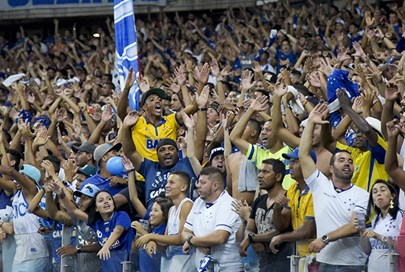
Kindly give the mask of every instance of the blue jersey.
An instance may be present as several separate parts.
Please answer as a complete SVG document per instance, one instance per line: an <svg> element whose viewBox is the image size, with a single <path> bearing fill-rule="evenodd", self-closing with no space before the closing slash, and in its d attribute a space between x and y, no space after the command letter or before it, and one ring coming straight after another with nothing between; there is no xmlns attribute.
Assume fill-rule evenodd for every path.
<svg viewBox="0 0 405 272"><path fill-rule="evenodd" d="M144 248L143 248L139 250L140 268L140 272L149 272L160 271L160 269L162 254L158 252L151 257L149 256ZM162 224L151 230L151 233L162 235L166 234L165 233L166 228L166 224Z"/></svg>
<svg viewBox="0 0 405 272"><path fill-rule="evenodd" d="M93 176L90 177L83 182L80 189L85 188L83 187L87 184L93 184L97 186L100 190L104 190L108 191L111 195L115 195L127 187L126 185L118 184L114 186L110 186L110 182L111 182L109 178L105 178L101 177L98 173Z"/></svg>
<svg viewBox="0 0 405 272"><path fill-rule="evenodd" d="M113 215L111 220L105 221L99 218L97 221L88 223L95 231L100 245L104 246L114 229L117 225L121 225L124 229L124 231L119 238L110 248L110 250L126 250L129 252L131 247L131 243L134 238L134 233L131 227L131 222L130 218L126 212L122 211L115 211Z"/></svg>
<svg viewBox="0 0 405 272"><path fill-rule="evenodd" d="M11 194L8 196L6 192L3 190L1 190L0 195L0 209L4 209L7 207L5 206L10 206L12 205L11 200L11 199L13 196L13 194Z"/></svg>
<svg viewBox="0 0 405 272"><path fill-rule="evenodd" d="M57 254L57 249L61 247L62 245L62 224L58 222L55 229L52 232L52 237L51 241L52 247L52 263L60 263L62 257ZM76 237L71 237L70 240L70 245L75 246L76 246L77 242L76 241Z"/></svg>
<svg viewBox="0 0 405 272"><path fill-rule="evenodd" d="M189 160L187 157L178 161L173 167L169 168L162 168L159 163L154 162L147 159L143 161L138 172L145 178L145 196L147 207L147 213L145 218L149 218L149 212L153 203L155 198L159 196L160 194L165 192L165 186L167 182L168 177L172 172L177 171L183 171L187 173L190 177L192 181L195 180L196 177L193 170Z"/></svg>

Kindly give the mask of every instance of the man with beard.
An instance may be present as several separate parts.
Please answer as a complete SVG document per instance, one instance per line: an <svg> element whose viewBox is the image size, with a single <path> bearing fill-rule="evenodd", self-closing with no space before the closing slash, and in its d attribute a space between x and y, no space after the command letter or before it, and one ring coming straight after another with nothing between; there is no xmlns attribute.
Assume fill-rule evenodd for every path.
<svg viewBox="0 0 405 272"><path fill-rule="evenodd" d="M314 206L317 234L317 239L312 242L309 247L310 252L317 253L316 259L320 264L320 271L360 271L364 268L367 257L363 251L358 239L346 238L357 234L359 230L356 227L353 220L356 216L356 212L365 212L368 202L368 193L363 189L352 184L351 181L354 169L352 156L347 151L343 150L339 151L332 156L330 163L331 181L317 169L315 164L310 155L312 147L312 137L314 128L316 124L326 124L329 122L323 120L328 112L328 108L327 104L323 103L317 105L310 113L307 124L303 132L299 149L299 158L304 179L312 192L313 202L318 204Z"/></svg>
<svg viewBox="0 0 405 272"><path fill-rule="evenodd" d="M343 124L348 126L352 121L357 128L356 134L351 147L339 142L336 143L336 148L340 150L346 150L351 153L354 163L354 172L351 182L357 186L369 191L377 179L388 180L388 173L385 171L384 166L385 155L387 147L387 142L379 134L381 130L381 121L371 117L364 118L352 108L349 98L346 92L342 90L338 90L337 93L338 98L343 111L347 116L342 120ZM366 97L363 100L363 109L367 107L365 104ZM366 90L364 95L367 95ZM345 140L339 139L341 141Z"/></svg>
<svg viewBox="0 0 405 272"><path fill-rule="evenodd" d="M169 175L175 171L181 171L185 172L194 180L201 170L201 166L194 154L194 143L193 139L194 123L185 113L182 113L182 117L188 130L187 145L187 157L181 160L179 160L178 148L176 142L169 138L161 139L156 146L156 150L158 158L158 163L143 157L137 150L131 139L131 128L135 126L139 121L140 117L138 113L134 111L128 114L124 120L120 131L123 148L125 155L130 159L134 166L134 169L142 175L145 179L145 193L147 213L146 212L145 218L149 218L149 212L156 197L165 192L165 188Z"/></svg>
<svg viewBox="0 0 405 272"><path fill-rule="evenodd" d="M300 256L300 269L305 266L312 267L316 267L318 263L312 263L315 256L310 255L308 248L310 240L305 240L315 238L316 232L316 227L314 217L314 211L312 193L305 181L302 173L301 164L298 157L299 149L297 146L294 151L288 154L283 154L283 158L290 160L290 172L291 176L296 182L291 185L287 192L287 196L280 194L277 198L274 208L273 219L275 227L281 234L272 238L270 245L272 252L276 254L279 250L279 246L286 242L296 242L296 255ZM315 152L311 149L311 157L316 165L317 159ZM293 231L289 231L291 225Z"/></svg>
<svg viewBox="0 0 405 272"><path fill-rule="evenodd" d="M279 247L279 251L275 254L271 254L269 250L269 244L272 239L280 233L275 227L275 219L273 215L276 201L279 195L286 193L281 184L286 172L285 166L282 161L275 159L267 159L262 162L258 175L258 180L259 188L268 193L258 197L253 203L251 212L245 233L245 237L240 246L240 252L241 256L246 256L248 247L251 243L253 248L259 257L260 271L288 271L291 266L287 257L292 254L292 249L291 244L284 244Z"/></svg>
<svg viewBox="0 0 405 272"><path fill-rule="evenodd" d="M190 248L196 247L195 255L196 267L203 266L204 262L200 261L204 256L209 255L214 259L214 271L228 271L230 272L243 271L243 267L238 252L238 244L236 240L236 234L240 225L240 219L237 213L232 210L232 204L233 198L229 195L225 189L223 176L221 172L218 168L209 166L202 170L197 185L197 191L200 197L195 202L190 212L187 217L182 233L183 249L183 253L191 253ZM198 271L208 271L204 269Z"/></svg>
<svg viewBox="0 0 405 272"><path fill-rule="evenodd" d="M93 157L93 153L96 148L97 147L93 144L89 142L85 142L81 145L77 147L77 146L72 145L72 149L76 154L76 163L80 168L81 173L85 173L89 176L95 175L97 171L97 167L94 163Z"/></svg>

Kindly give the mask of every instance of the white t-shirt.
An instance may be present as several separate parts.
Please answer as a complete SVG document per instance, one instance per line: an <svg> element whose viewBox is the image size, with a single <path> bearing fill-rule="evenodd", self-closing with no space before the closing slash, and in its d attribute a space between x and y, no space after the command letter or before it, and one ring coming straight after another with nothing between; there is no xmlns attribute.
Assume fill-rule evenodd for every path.
<svg viewBox="0 0 405 272"><path fill-rule="evenodd" d="M28 209L29 205L26 200L21 190L19 190L15 195L12 203L13 209L13 217L14 235L16 243L16 248L15 261L23 261L35 259L49 256L48 250L44 239L42 235L37 232L40 226L40 218L34 214L30 213Z"/></svg>
<svg viewBox="0 0 405 272"><path fill-rule="evenodd" d="M222 270L227 269L235 271L240 271L243 267L239 253L239 243L236 242L236 233L240 225L240 217L232 209L232 204L233 199L225 190L214 203L210 207L206 202L200 198L196 199L192 208L188 216L184 227L190 230L198 237L207 235L217 230L224 230L230 233L229 239L223 244L211 247L211 255L219 264ZM200 251L196 250L196 266L198 269L200 260L204 256Z"/></svg>
<svg viewBox="0 0 405 272"><path fill-rule="evenodd" d="M368 268L368 272L378 272L385 271L388 267L389 260L389 256L383 256L390 252L390 248L387 244L383 243L376 239L370 237L370 241L372 249L371 253L369 257ZM399 236L402 221L403 217L403 211L398 211L397 215L395 220L393 220L391 215L388 213L384 219L380 217L376 224L375 223L377 216L374 217L372 223L372 230L377 233L386 237L389 237L394 239Z"/></svg>
<svg viewBox="0 0 405 272"><path fill-rule="evenodd" d="M350 222L351 218L353 212L361 210L365 211L368 203L368 193L363 189L354 185L348 189L338 193L335 189L333 183L317 169L306 181L312 191L317 232L317 239L337 229ZM360 245L358 237L350 237L331 242L326 246L317 255L317 261L333 265L365 265L367 257Z"/></svg>

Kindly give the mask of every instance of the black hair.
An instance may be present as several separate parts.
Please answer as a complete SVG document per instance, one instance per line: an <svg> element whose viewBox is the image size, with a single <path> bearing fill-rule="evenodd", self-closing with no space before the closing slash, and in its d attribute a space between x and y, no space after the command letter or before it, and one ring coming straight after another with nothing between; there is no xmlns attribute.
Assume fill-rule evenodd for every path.
<svg viewBox="0 0 405 272"><path fill-rule="evenodd" d="M256 141L259 137L261 132L261 127L260 122L259 122L255 119L250 119L247 124L247 126L251 127L256 133Z"/></svg>
<svg viewBox="0 0 405 272"><path fill-rule="evenodd" d="M155 203L159 205L162 211L163 218L163 224L167 224L169 213L170 208L174 205L171 199L168 198L164 196L160 196L156 198L154 202Z"/></svg>
<svg viewBox="0 0 405 272"><path fill-rule="evenodd" d="M88 224L92 224L96 222L98 220L102 220L102 218L99 212L97 211L96 210L96 202L97 198L100 193L104 192L108 193L111 197L114 205L114 213L117 209L117 208L113 197L110 192L109 192L105 190L100 190L95 194L85 212L88 214Z"/></svg>
<svg viewBox="0 0 405 272"><path fill-rule="evenodd" d="M15 165L14 166L15 170L18 170L19 168L20 163L23 157L21 153L13 149L6 149L6 153L10 155L10 159L15 161Z"/></svg>
<svg viewBox="0 0 405 272"><path fill-rule="evenodd" d="M222 173L217 167L209 166L204 168L203 168L200 173L200 176L204 176L202 175L208 176L210 180L217 182L224 187L225 186L224 182L224 178Z"/></svg>
<svg viewBox="0 0 405 272"><path fill-rule="evenodd" d="M54 155L52 154L47 155L49 156L44 157L44 160L48 160L52 163L54 167L56 172L59 172L60 168L61 160Z"/></svg>
<svg viewBox="0 0 405 272"><path fill-rule="evenodd" d="M172 171L171 175L175 175L179 177L182 182L186 185L187 185L187 189L188 189L190 185L191 179L188 173L187 173L183 171L177 170L173 172Z"/></svg>
<svg viewBox="0 0 405 272"><path fill-rule="evenodd" d="M373 197L373 189L375 185L381 183L387 185L393 197L393 208L389 208L388 213L392 217L391 221L397 220L396 219L397 215L399 210L400 210L399 205L399 190L398 186L389 182L385 180L379 179L377 179L374 184L370 191L369 201L368 204L366 216L366 219L370 219L371 215L372 217L373 209L376 213L376 219L373 226L374 228L381 216L381 210L375 204L374 206Z"/></svg>
<svg viewBox="0 0 405 272"><path fill-rule="evenodd" d="M280 180L283 180L285 175L286 175L286 167L284 163L280 160L276 159L266 159L262 161L262 164L268 164L272 166L273 170L273 171L277 176L277 174L281 174L282 175L282 179Z"/></svg>
<svg viewBox="0 0 405 272"><path fill-rule="evenodd" d="M330 160L330 166L333 166L336 158L336 155L340 153L346 153L350 155L352 154L349 151L345 150L337 150L332 156Z"/></svg>

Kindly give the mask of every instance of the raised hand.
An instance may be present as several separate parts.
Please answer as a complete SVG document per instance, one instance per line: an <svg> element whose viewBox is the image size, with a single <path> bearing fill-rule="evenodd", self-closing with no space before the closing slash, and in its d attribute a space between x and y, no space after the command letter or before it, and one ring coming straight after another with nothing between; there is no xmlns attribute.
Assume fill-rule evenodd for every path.
<svg viewBox="0 0 405 272"><path fill-rule="evenodd" d="M48 132L45 128L44 130L38 131L38 132L33 142L33 146L38 146L36 147L42 146L46 144L50 138L49 134L48 136Z"/></svg>
<svg viewBox="0 0 405 272"><path fill-rule="evenodd" d="M183 122L188 129L193 129L195 125L195 123L193 119L188 116L185 112L181 112L181 114Z"/></svg>
<svg viewBox="0 0 405 272"><path fill-rule="evenodd" d="M393 101L395 101L400 97L401 93L398 89L398 85L393 83L388 83L387 85L386 83L385 96L386 100Z"/></svg>
<svg viewBox="0 0 405 272"><path fill-rule="evenodd" d="M356 113L361 114L363 110L363 100L361 96L359 96L355 98L353 102L352 108Z"/></svg>
<svg viewBox="0 0 405 272"><path fill-rule="evenodd" d="M218 77L220 75L220 71L218 63L216 59L217 58L212 58L211 61L210 65L212 74L214 75L212 76Z"/></svg>
<svg viewBox="0 0 405 272"><path fill-rule="evenodd" d="M324 120L324 119L328 113L329 112L328 107L326 103L318 103L310 113L308 119L308 120L313 122L315 124L325 124L329 123L328 121Z"/></svg>
<svg viewBox="0 0 405 272"><path fill-rule="evenodd" d="M283 97L287 92L287 87L281 79L280 81L276 83L273 94L279 97Z"/></svg>
<svg viewBox="0 0 405 272"><path fill-rule="evenodd" d="M251 89L254 85L252 81L253 77L253 73L249 70L245 70L242 72L241 79L241 86L242 90L247 90Z"/></svg>
<svg viewBox="0 0 405 272"><path fill-rule="evenodd" d="M229 76L231 73L231 69L233 68L229 65L226 65L221 71L221 76L226 77L224 76Z"/></svg>
<svg viewBox="0 0 405 272"><path fill-rule="evenodd" d="M146 76L145 76L140 80L139 81L139 87L142 93L143 93L147 92L150 88L149 78Z"/></svg>
<svg viewBox="0 0 405 272"><path fill-rule="evenodd" d="M208 85L205 85L203 89L200 94L196 93L196 100L198 107L202 108L206 106L208 102L209 96L209 91L210 89Z"/></svg>
<svg viewBox="0 0 405 272"><path fill-rule="evenodd" d="M124 167L127 172L134 169L134 167L131 161L125 156L122 157L122 162L124 166Z"/></svg>
<svg viewBox="0 0 405 272"><path fill-rule="evenodd" d="M194 71L194 76L200 83L205 85L208 81L209 75L209 71L210 67L209 67L208 63L205 63L201 68L201 69L197 66Z"/></svg>
<svg viewBox="0 0 405 272"><path fill-rule="evenodd" d="M53 177L56 176L55 168L54 167L52 163L48 160L44 160L43 162L42 160L41 167L45 169L49 175Z"/></svg>
<svg viewBox="0 0 405 272"><path fill-rule="evenodd" d="M135 111L132 111L124 118L123 125L124 126L128 128L129 127L131 127L135 125L139 118L139 113Z"/></svg>
<svg viewBox="0 0 405 272"><path fill-rule="evenodd" d="M388 139L389 138L396 138L399 134L403 128L403 126L399 121L398 119L394 119L390 121L386 124L387 132Z"/></svg>
<svg viewBox="0 0 405 272"><path fill-rule="evenodd" d="M113 118L114 114L112 110L112 108L110 104L107 104L104 109L101 116L101 120L104 122L108 122L109 121Z"/></svg>
<svg viewBox="0 0 405 272"><path fill-rule="evenodd" d="M258 112L265 111L267 108L268 101L266 96L261 96L252 101L252 102L249 107L250 108L255 111Z"/></svg>
<svg viewBox="0 0 405 272"><path fill-rule="evenodd" d="M178 85L182 86L186 84L186 75L184 70L184 66L182 67L176 67L174 71L174 74L177 81Z"/></svg>
<svg viewBox="0 0 405 272"><path fill-rule="evenodd" d="M338 89L336 92L338 98L341 106L343 108L347 107L351 107L351 105L350 100L348 95L344 89Z"/></svg>
<svg viewBox="0 0 405 272"><path fill-rule="evenodd" d="M356 42L354 43L353 44L353 48L355 49L355 53L352 54L353 57L361 57L365 56L365 54L360 44L361 43Z"/></svg>

